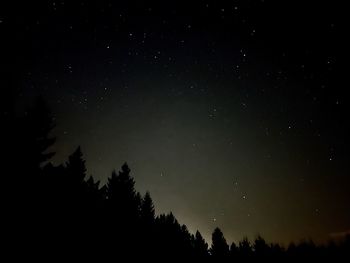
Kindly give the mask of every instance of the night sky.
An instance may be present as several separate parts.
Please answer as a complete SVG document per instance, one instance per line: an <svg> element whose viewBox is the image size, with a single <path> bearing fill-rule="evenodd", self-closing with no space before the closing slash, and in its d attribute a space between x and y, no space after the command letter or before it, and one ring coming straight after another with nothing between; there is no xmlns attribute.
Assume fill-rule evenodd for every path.
<svg viewBox="0 0 350 263"><path fill-rule="evenodd" d="M53 132L56 137L54 164L63 163L79 144L87 161L88 173L105 183L112 170L127 161L136 181L136 189L142 192L150 191L158 213L173 211L176 217L193 232L199 229L208 242L215 226L221 227L228 242L240 240L243 236L254 237L259 233L268 240L285 243L309 238L321 243L350 230L349 127L349 103L347 69L343 62L348 31L345 27L343 7L334 1L309 2L256 0L234 1L205 1L182 4L166 1L162 4L140 3L129 1L99 1L93 4L87 1L69 1L58 0L3 7L0 10L0 27L6 47L2 49L11 58L8 67L17 80L15 92L20 105L25 105L41 94L51 107L57 125Z"/></svg>

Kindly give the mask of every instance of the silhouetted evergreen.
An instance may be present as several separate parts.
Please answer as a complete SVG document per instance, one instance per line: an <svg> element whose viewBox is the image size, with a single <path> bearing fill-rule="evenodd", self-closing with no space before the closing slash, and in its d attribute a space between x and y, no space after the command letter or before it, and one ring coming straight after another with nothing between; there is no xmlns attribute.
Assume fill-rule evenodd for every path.
<svg viewBox="0 0 350 263"><path fill-rule="evenodd" d="M80 146L75 150L75 152L68 157L68 162L66 163L66 167L67 173L71 182L76 184L79 185L83 182L86 176L86 170L85 161L83 158L83 154L82 154Z"/></svg>
<svg viewBox="0 0 350 263"><path fill-rule="evenodd" d="M134 188L135 183L133 178L130 175L130 170L127 164L125 162L118 173L118 174L114 171L112 172L112 176L108 179L106 197L111 209L113 209L116 211L118 219L122 221L136 221L139 216L139 210L141 202L140 197L136 192Z"/></svg>
<svg viewBox="0 0 350 263"><path fill-rule="evenodd" d="M199 231L197 230L194 237L193 243L194 255L196 258L203 259L207 259L209 254L208 253L208 245L204 239Z"/></svg>
<svg viewBox="0 0 350 263"><path fill-rule="evenodd" d="M229 254L229 247L224 236L222 232L219 228L215 228L215 229L212 235L212 243L210 251L212 256L217 259L224 259L228 258Z"/></svg>
<svg viewBox="0 0 350 263"><path fill-rule="evenodd" d="M265 257L269 256L270 251L270 247L266 244L266 241L259 235L255 240L253 246L254 251L256 256L259 257Z"/></svg>
<svg viewBox="0 0 350 263"><path fill-rule="evenodd" d="M153 201L151 197L149 192L147 191L144 197L141 202L140 213L140 217L142 221L143 222L149 226L153 224L155 219L155 211Z"/></svg>
<svg viewBox="0 0 350 263"><path fill-rule="evenodd" d="M253 253L251 244L248 239L249 238L245 237L239 242L239 258L245 261L250 260L251 260L252 255Z"/></svg>
<svg viewBox="0 0 350 263"><path fill-rule="evenodd" d="M237 259L238 257L238 249L237 245L233 242L232 241L230 248L230 258L233 259Z"/></svg>

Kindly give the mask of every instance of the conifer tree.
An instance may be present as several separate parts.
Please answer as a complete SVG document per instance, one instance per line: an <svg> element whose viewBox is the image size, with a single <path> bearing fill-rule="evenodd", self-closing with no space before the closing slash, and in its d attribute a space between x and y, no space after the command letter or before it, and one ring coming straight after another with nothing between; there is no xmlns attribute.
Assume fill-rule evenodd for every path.
<svg viewBox="0 0 350 263"><path fill-rule="evenodd" d="M216 258L224 258L228 256L229 252L229 247L224 236L222 232L219 228L215 228L215 229L212 235L212 243L210 251L212 256Z"/></svg>

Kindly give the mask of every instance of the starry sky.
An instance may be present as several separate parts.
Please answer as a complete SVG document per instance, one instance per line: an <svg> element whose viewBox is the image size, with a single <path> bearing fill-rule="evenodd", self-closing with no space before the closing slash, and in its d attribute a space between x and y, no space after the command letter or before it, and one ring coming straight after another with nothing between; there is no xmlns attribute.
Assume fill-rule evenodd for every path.
<svg viewBox="0 0 350 263"><path fill-rule="evenodd" d="M57 125L53 132L57 139L54 149L57 153L53 161L57 164L64 162L77 146L81 145L87 161L88 173L105 183L112 170L127 160L136 181L136 189L142 192L150 190L158 213L173 211L181 223L186 224L191 232L199 229L208 241L215 226L221 227L228 242L240 240L243 236L254 237L259 233L268 240L284 243L311 238L320 243L350 230L349 151L349 99L344 61L346 35L343 8L337 1L282 1L264 0L200 1L183 4L166 1L162 4L142 3L127 1L76 1L50 0L4 7L0 8L0 29L4 34L4 49L10 58L7 67L17 82L15 91L19 105L24 105L40 94L47 100L53 112Z"/></svg>

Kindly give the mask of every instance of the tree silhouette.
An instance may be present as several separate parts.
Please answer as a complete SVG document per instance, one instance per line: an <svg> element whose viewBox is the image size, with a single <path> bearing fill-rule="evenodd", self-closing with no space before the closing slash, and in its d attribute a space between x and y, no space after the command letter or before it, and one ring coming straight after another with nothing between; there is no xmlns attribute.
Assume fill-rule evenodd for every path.
<svg viewBox="0 0 350 263"><path fill-rule="evenodd" d="M141 220L145 223L149 225L153 224L155 219L155 211L153 201L151 197L149 192L147 191L144 197L141 202L141 206L140 211Z"/></svg>
<svg viewBox="0 0 350 263"><path fill-rule="evenodd" d="M194 252L194 256L200 259L204 259L208 257L208 245L204 239L199 231L197 230L194 237L193 246Z"/></svg>
<svg viewBox="0 0 350 263"><path fill-rule="evenodd" d="M247 260L251 260L250 259L252 255L252 248L250 243L247 237L244 237L239 243L239 252L240 258Z"/></svg>
<svg viewBox="0 0 350 263"><path fill-rule="evenodd" d="M134 188L135 183L133 178L130 175L130 170L127 164L125 162L121 168L118 174L113 170L112 175L108 180L106 191L107 198L110 205L117 211L119 220L137 220L139 213L139 209L141 201Z"/></svg>
<svg viewBox="0 0 350 263"><path fill-rule="evenodd" d="M49 136L50 133L55 126L49 108L42 97L38 97L33 107L28 110L24 118L24 133L26 142L25 144L25 150L24 154L29 162L30 162L29 167L32 167L34 169L38 169L41 164L49 160L54 154L53 152L47 152L47 149L52 145L53 145L56 139Z"/></svg>
<svg viewBox="0 0 350 263"><path fill-rule="evenodd" d="M230 258L233 259L238 258L238 253L239 251L237 246L234 241L233 243L232 241L230 248Z"/></svg>
<svg viewBox="0 0 350 263"><path fill-rule="evenodd" d="M83 159L83 155L81 149L80 145L68 158L68 162L66 164L67 175L71 177L69 179L73 182L71 183L82 184L86 176L86 171L85 160Z"/></svg>
<svg viewBox="0 0 350 263"><path fill-rule="evenodd" d="M265 240L259 235L258 236L255 240L253 246L254 251L256 256L261 257L266 257L268 256L270 251L270 247L267 245Z"/></svg>
<svg viewBox="0 0 350 263"><path fill-rule="evenodd" d="M88 180L86 182L86 200L88 205L90 206L90 210L91 210L96 213L100 213L104 212L102 210L106 194L106 188L104 185L101 189L100 186L100 181L95 181L93 177L94 176L90 176ZM89 215L92 216L97 216L95 215Z"/></svg>
<svg viewBox="0 0 350 263"><path fill-rule="evenodd" d="M50 134L54 126L54 122L48 107L43 99L39 97L32 106L24 112L16 110L15 100L8 98L11 102L4 116L5 123L10 127L5 127L6 135L5 139L7 142L1 146L7 151L5 154L5 171L4 175L8 178L8 182L4 185L11 190L7 195L6 204L6 210L5 214L9 217L8 222L9 226L12 226L11 236L9 239L19 240L26 244L32 243L40 247L39 240L44 240L47 236L44 231L38 230L49 226L53 229L53 224L48 223L48 208L52 206L52 199L47 194L50 183L47 179L43 171L43 166L55 154L48 151L50 146L55 142L55 138L51 137ZM30 239L34 236L37 237L37 243Z"/></svg>
<svg viewBox="0 0 350 263"><path fill-rule="evenodd" d="M140 215L140 210L141 200L140 195L136 192L134 187L135 183L133 178L130 175L130 170L127 164L125 162L118 173L114 170L106 185L106 198L108 222L110 226L109 232L113 236L118 248L117 252L129 257L133 255L131 248L138 246L138 241L136 237L140 231L140 225L138 224Z"/></svg>
<svg viewBox="0 0 350 263"><path fill-rule="evenodd" d="M65 197L62 198L66 201L67 205L72 211L75 215L78 211L83 214L83 212L78 210L84 209L84 214L88 208L88 193L89 195L88 185L85 180L87 170L85 165L85 161L82 153L80 145L68 158L65 168L65 174L66 180L70 182L70 184L64 186L65 192ZM91 183L91 181L89 186L93 186Z"/></svg>
<svg viewBox="0 0 350 263"><path fill-rule="evenodd" d="M157 240L156 245L159 256L168 257L173 259L184 260L193 254L193 239L186 226L182 224L181 226L171 211L168 215L160 214L156 219L156 232Z"/></svg>
<svg viewBox="0 0 350 263"><path fill-rule="evenodd" d="M229 253L229 247L223 234L221 230L217 227L214 231L212 235L212 243L210 251L212 256L215 258L224 258L228 257Z"/></svg>

